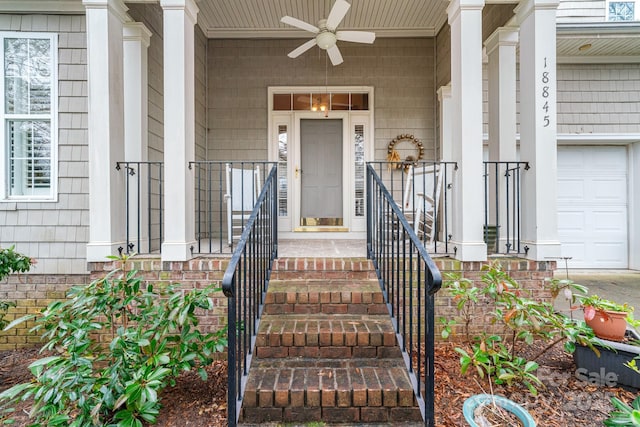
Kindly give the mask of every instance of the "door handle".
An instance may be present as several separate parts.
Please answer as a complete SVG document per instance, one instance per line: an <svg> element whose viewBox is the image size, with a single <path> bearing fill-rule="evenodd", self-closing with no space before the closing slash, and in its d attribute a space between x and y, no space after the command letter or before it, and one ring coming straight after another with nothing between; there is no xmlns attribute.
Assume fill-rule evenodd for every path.
<svg viewBox="0 0 640 427"><path fill-rule="evenodd" d="M302 173L303 171L296 166L295 171L295 178L298 178L298 175Z"/></svg>

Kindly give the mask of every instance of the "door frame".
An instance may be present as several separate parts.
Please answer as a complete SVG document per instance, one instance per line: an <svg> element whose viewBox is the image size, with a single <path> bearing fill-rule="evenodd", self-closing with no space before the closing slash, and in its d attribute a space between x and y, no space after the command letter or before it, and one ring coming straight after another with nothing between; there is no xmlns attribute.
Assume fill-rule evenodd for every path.
<svg viewBox="0 0 640 427"><path fill-rule="evenodd" d="M354 86L342 87L295 87L268 87L268 161L278 161L279 151L279 127L283 125L287 127L287 215L278 217L278 231L281 238L307 238L362 239L366 237L366 216L356 216L354 212L355 198L355 169L352 164L355 160L353 150L355 126L362 126L364 134L364 162L374 160L374 92L373 87ZM328 112L328 119L341 119L343 131L343 153L342 157L343 183L343 231L329 233L309 231L300 226L300 204L301 180L295 178L295 167L300 165L300 120L305 119L325 119L325 113L317 111L273 111L273 95L279 93L326 93L343 93L348 92L365 93L369 94L369 109L348 111L342 110L333 110Z"/></svg>
<svg viewBox="0 0 640 427"><path fill-rule="evenodd" d="M293 143L291 147L291 154L292 161L290 169L293 176L288 181L294 185L289 186L292 190L292 214L293 212L292 225L293 231L301 232L301 231L317 229L323 227L301 227L302 181L301 174L296 174L296 168L301 168L301 120L325 120L324 115L320 115L316 112L293 112L294 124L294 136ZM348 137L349 133L349 112L339 111L331 113L329 119L340 119L342 122L342 190L343 194L342 203L342 209L343 227L345 232L351 229L351 222L348 214L349 212L350 201L347 196L351 194L349 188L351 185L349 177L349 154L348 149L350 145ZM327 229L336 227L326 227Z"/></svg>

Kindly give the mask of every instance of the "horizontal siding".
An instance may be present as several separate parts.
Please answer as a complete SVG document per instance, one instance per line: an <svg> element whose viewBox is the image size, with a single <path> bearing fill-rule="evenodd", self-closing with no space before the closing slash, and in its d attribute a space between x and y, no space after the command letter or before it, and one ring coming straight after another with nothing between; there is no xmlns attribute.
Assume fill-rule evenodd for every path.
<svg viewBox="0 0 640 427"><path fill-rule="evenodd" d="M209 40L208 57L208 158L212 160L263 160L267 158L267 87L272 86L324 86L325 82L330 86L373 86L375 90L375 158L385 160L389 141L401 133L410 133L425 143L425 159L434 159L435 110L436 106L434 82L435 78L434 38L420 39L377 39L373 46L342 43L340 47L345 62L339 66L325 68L325 57L318 54L318 49L312 50L295 59L288 58L287 53L307 40Z"/></svg>
<svg viewBox="0 0 640 427"><path fill-rule="evenodd" d="M557 23L587 23L604 22L606 19L606 1L602 0L584 0L580 1L572 0L561 0L557 12Z"/></svg>
<svg viewBox="0 0 640 427"><path fill-rule="evenodd" d="M640 133L640 68L635 64L593 65L569 65L565 64L558 67L558 133Z"/></svg>
<svg viewBox="0 0 640 427"><path fill-rule="evenodd" d="M86 244L88 240L88 205L87 86L85 16L45 15L0 15L0 31L33 32L50 32L58 34L58 198L56 203L30 203L0 202L0 246L4 247L15 244L17 250L37 259L38 263L32 272L38 274L66 274L86 272Z"/></svg>
<svg viewBox="0 0 640 427"><path fill-rule="evenodd" d="M557 70L557 130L559 134L640 134L640 68L635 64L560 64ZM488 134L488 86L486 64L483 70L483 132ZM519 125L519 88L517 94L517 122Z"/></svg>

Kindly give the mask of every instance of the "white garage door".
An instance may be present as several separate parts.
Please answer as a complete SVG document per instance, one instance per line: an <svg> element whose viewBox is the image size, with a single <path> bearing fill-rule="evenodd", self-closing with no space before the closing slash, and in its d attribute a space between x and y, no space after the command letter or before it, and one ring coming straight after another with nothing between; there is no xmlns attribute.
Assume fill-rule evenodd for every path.
<svg viewBox="0 0 640 427"><path fill-rule="evenodd" d="M627 158L626 147L611 146L589 147L558 147L558 228L563 256L572 257L568 264L570 268L628 268L627 197Z"/></svg>

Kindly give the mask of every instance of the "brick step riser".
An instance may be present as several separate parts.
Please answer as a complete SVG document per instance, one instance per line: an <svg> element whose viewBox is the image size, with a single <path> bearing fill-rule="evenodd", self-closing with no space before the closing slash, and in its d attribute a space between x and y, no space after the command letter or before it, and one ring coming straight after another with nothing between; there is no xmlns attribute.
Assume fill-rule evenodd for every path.
<svg viewBox="0 0 640 427"><path fill-rule="evenodd" d="M288 270L287 270L273 270L270 277L271 279L280 280L296 280L317 279L328 280L361 280L376 279L377 277L374 271L352 271L348 270L332 271L331 270L325 271Z"/></svg>
<svg viewBox="0 0 640 427"><path fill-rule="evenodd" d="M264 307L264 314L271 315L304 314L342 314L365 315L385 315L389 314L387 306L383 304L345 304L341 303L337 304L330 303L326 304L321 304L269 304Z"/></svg>
<svg viewBox="0 0 640 427"><path fill-rule="evenodd" d="M370 346L366 347L362 346L354 347L339 346L335 347L318 347L307 346L303 347L259 347L254 350L257 358L280 358L299 357L310 358L333 359L356 358L383 359L403 357L398 347L374 347Z"/></svg>
<svg viewBox="0 0 640 427"><path fill-rule="evenodd" d="M372 422L421 421L421 414L416 405L416 400L407 378L399 369L383 370L371 368L352 370L328 369L311 369L307 370L295 369L268 370L258 386L248 383L243 405L243 421L258 423L272 421L299 422L319 421L330 422Z"/></svg>
<svg viewBox="0 0 640 427"><path fill-rule="evenodd" d="M320 422L327 423L405 423L409 422L424 423L420 411L417 407L396 407L392 408L380 407L292 407L283 408L269 407L267 408L243 408L241 416L241 422L259 424L273 422L298 423Z"/></svg>

